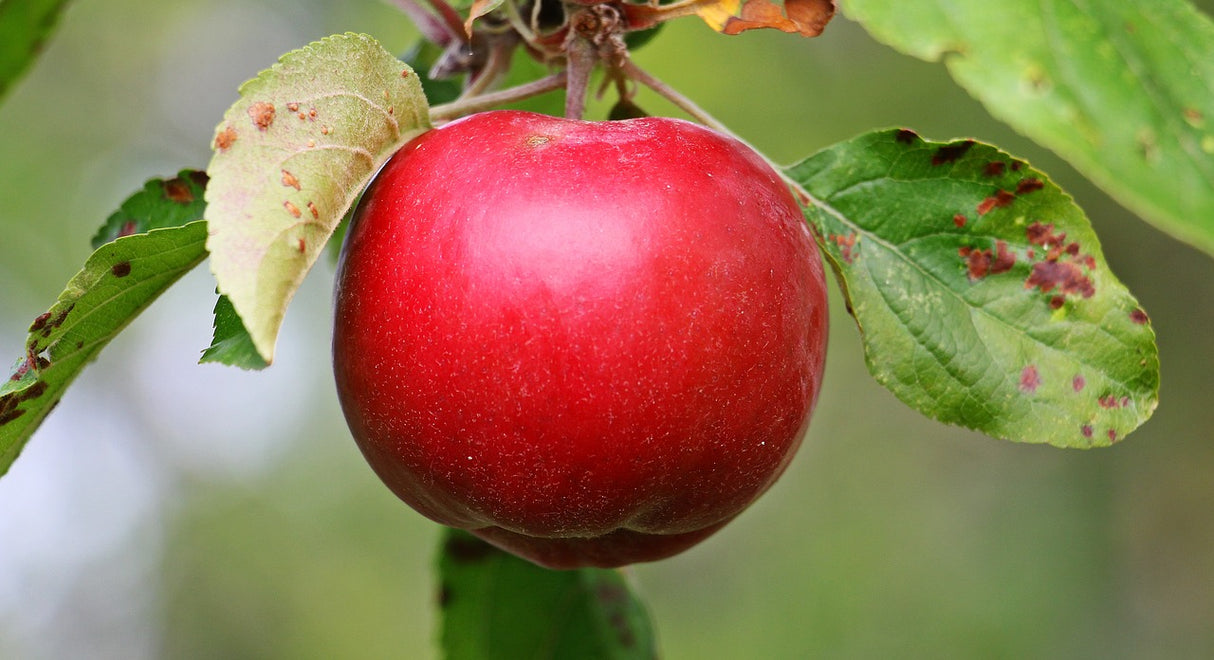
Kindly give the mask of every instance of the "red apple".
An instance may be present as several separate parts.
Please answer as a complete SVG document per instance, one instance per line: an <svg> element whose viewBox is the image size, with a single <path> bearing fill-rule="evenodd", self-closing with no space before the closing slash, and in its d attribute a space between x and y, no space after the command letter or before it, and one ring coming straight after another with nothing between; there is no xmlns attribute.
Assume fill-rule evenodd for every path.
<svg viewBox="0 0 1214 660"><path fill-rule="evenodd" d="M800 442L821 385L827 334L827 305L821 260L798 206L783 181L758 155L737 141L686 121L659 118L587 123L510 110L475 115L423 134L397 152L365 193L346 238L337 278L333 354L337 389L351 432L372 468L397 496L434 521L465 529L511 552L550 568L621 565L664 558L696 544L726 524L765 491L785 469Z"/></svg>

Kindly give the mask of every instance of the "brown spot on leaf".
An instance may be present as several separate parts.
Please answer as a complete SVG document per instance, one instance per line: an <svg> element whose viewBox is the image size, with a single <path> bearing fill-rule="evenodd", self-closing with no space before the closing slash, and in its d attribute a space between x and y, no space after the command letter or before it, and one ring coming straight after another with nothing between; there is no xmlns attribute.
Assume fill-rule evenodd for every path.
<svg viewBox="0 0 1214 660"><path fill-rule="evenodd" d="M291 112L298 112L300 107L299 103L295 102L290 102L286 104L286 108Z"/></svg>
<svg viewBox="0 0 1214 660"><path fill-rule="evenodd" d="M325 125L321 127L320 131L322 135L328 135L331 131L330 127L326 125Z"/></svg>
<svg viewBox="0 0 1214 660"><path fill-rule="evenodd" d="M896 132L895 137L896 141L903 144L914 144L919 138L918 134L914 131L909 129L900 129Z"/></svg>
<svg viewBox="0 0 1214 660"><path fill-rule="evenodd" d="M1002 162L998 161L992 161L987 164L984 169L984 175L991 177L997 177L1003 175L1006 169L1006 165Z"/></svg>
<svg viewBox="0 0 1214 660"><path fill-rule="evenodd" d="M953 222L957 228L962 228L966 225L967 219L965 215L958 213L953 216Z"/></svg>
<svg viewBox="0 0 1214 660"><path fill-rule="evenodd" d="M968 275L970 280L973 281L985 276L989 271L990 267L991 251L989 250L976 249L968 246L963 246L958 249L959 256L966 260Z"/></svg>
<svg viewBox="0 0 1214 660"><path fill-rule="evenodd" d="M1085 298L1091 298L1095 292L1093 283L1083 272L1080 266L1074 261L1047 261L1038 262L1034 264L1030 276L1026 281L1025 288L1038 288L1045 294L1057 289L1064 294L1078 294Z"/></svg>
<svg viewBox="0 0 1214 660"><path fill-rule="evenodd" d="M1044 188L1044 182L1039 179L1030 177L1020 180L1017 186L1016 193L1018 195L1023 195L1038 191Z"/></svg>
<svg viewBox="0 0 1214 660"><path fill-rule="evenodd" d="M1019 171L1022 167L1022 163L1018 161L1011 161L1011 168L1013 172Z"/></svg>
<svg viewBox="0 0 1214 660"><path fill-rule="evenodd" d="M188 204L196 200L190 187L185 181L180 178L174 178L163 182L163 190L165 198L173 202L181 204Z"/></svg>
<svg viewBox="0 0 1214 660"><path fill-rule="evenodd" d="M1052 244L1061 244L1066 239L1066 233L1054 234L1054 224L1044 224L1036 220L1026 228L1026 236L1030 243L1046 247Z"/></svg>
<svg viewBox="0 0 1214 660"><path fill-rule="evenodd" d="M214 147L221 152L226 150L231 147L237 139L237 132L229 125L217 134L215 138Z"/></svg>
<svg viewBox="0 0 1214 660"><path fill-rule="evenodd" d="M1085 424L1081 426L1081 434L1086 438L1091 438L1094 432L1093 427L1089 424Z"/></svg>
<svg viewBox="0 0 1214 660"><path fill-rule="evenodd" d="M306 253L306 241L302 238L298 238L298 251L301 255Z"/></svg>
<svg viewBox="0 0 1214 660"><path fill-rule="evenodd" d="M119 238L135 234L138 228L137 223L132 220L126 220L120 228L115 238Z"/></svg>
<svg viewBox="0 0 1214 660"><path fill-rule="evenodd" d="M844 262L849 264L853 263L854 257L854 251L857 241L857 235L854 233L846 235L832 235L829 237L839 248L840 255Z"/></svg>
<svg viewBox="0 0 1214 660"><path fill-rule="evenodd" d="M974 144L974 140L966 140L946 145L938 148L932 158L932 165L937 166L954 162L962 157Z"/></svg>
<svg viewBox="0 0 1214 660"><path fill-rule="evenodd" d="M1110 428L1107 432L1107 436L1111 442L1117 442L1117 435L1115 430Z"/></svg>
<svg viewBox="0 0 1214 660"><path fill-rule="evenodd" d="M189 172L188 176L192 182L201 187L205 187L209 182L209 176L205 171L193 170Z"/></svg>
<svg viewBox="0 0 1214 660"><path fill-rule="evenodd" d="M996 253L995 258L991 263L990 274L996 274L1006 272L1014 266L1016 259L1015 254L1010 251L1005 241L999 240L996 244Z"/></svg>
<svg viewBox="0 0 1214 660"><path fill-rule="evenodd" d="M310 213L314 219L319 219L319 211L317 207L313 201L308 201L307 207Z"/></svg>
<svg viewBox="0 0 1214 660"><path fill-rule="evenodd" d="M305 113L301 111L297 115L298 119L302 121L306 121L308 117Z"/></svg>
<svg viewBox="0 0 1214 660"><path fill-rule="evenodd" d="M4 425L18 418L27 412L23 409L13 409L0 415L0 426Z"/></svg>
<svg viewBox="0 0 1214 660"><path fill-rule="evenodd" d="M273 105L267 102L256 102L249 107L247 112L253 123L259 130L264 131L268 129L272 124L275 117L275 109Z"/></svg>
<svg viewBox="0 0 1214 660"><path fill-rule="evenodd" d="M48 388L46 381L38 381L28 387L25 391L21 392L18 398L19 401L28 401L42 396Z"/></svg>
<svg viewBox="0 0 1214 660"><path fill-rule="evenodd" d="M1051 308L1056 310L1062 308L1065 304L1066 300L1064 296L1058 295L1051 298L1049 302L1049 305Z"/></svg>
<svg viewBox="0 0 1214 660"><path fill-rule="evenodd" d="M1073 378L1072 383L1073 390L1076 392L1081 392L1084 388L1086 384L1085 378L1081 375L1076 374Z"/></svg>
<svg viewBox="0 0 1214 660"><path fill-rule="evenodd" d="M51 312L48 311L36 317L29 328L28 332L33 333L43 329L52 316Z"/></svg>
<svg viewBox="0 0 1214 660"><path fill-rule="evenodd" d="M282 185L295 188L297 190L301 189L300 183L297 177L285 169L281 171L282 175L281 181Z"/></svg>
<svg viewBox="0 0 1214 660"><path fill-rule="evenodd" d="M1143 325L1149 322L1149 318L1145 311L1141 309L1136 309L1130 312L1129 317L1131 321L1139 325Z"/></svg>
<svg viewBox="0 0 1214 660"><path fill-rule="evenodd" d="M1019 385L1021 390L1027 393L1034 393L1041 383L1038 371L1035 365L1028 365L1022 371Z"/></svg>
<svg viewBox="0 0 1214 660"><path fill-rule="evenodd" d="M129 261L124 261L115 264L110 268L111 272L115 277L122 278L128 276L131 272L131 265Z"/></svg>
<svg viewBox="0 0 1214 660"><path fill-rule="evenodd" d="M295 218L300 218L302 214L300 209L294 204L291 201L287 200L283 203L284 208Z"/></svg>
<svg viewBox="0 0 1214 660"><path fill-rule="evenodd" d="M984 215L996 208L1000 208L1008 206L1015 198L1014 194L1004 190L999 190L993 195L983 200L977 207L977 212L979 216Z"/></svg>
<svg viewBox="0 0 1214 660"><path fill-rule="evenodd" d="M394 107L395 106L389 105L387 109L387 114L390 116L394 115Z"/></svg>
<svg viewBox="0 0 1214 660"><path fill-rule="evenodd" d="M1102 408L1109 409L1115 409L1121 407L1118 398L1112 394L1107 394L1098 398L1098 403Z"/></svg>
<svg viewBox="0 0 1214 660"><path fill-rule="evenodd" d="M70 305L59 312L54 317L48 324L57 328L63 324L69 314L75 308L75 303L71 303Z"/></svg>
<svg viewBox="0 0 1214 660"><path fill-rule="evenodd" d="M408 78L411 74L410 70L406 69L401 71L401 77L403 78Z"/></svg>

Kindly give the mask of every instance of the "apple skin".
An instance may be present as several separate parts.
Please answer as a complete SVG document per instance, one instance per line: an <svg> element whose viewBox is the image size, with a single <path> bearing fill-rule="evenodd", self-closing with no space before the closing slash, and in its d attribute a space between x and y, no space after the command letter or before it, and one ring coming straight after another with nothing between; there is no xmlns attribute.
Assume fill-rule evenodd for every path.
<svg viewBox="0 0 1214 660"><path fill-rule="evenodd" d="M466 117L415 138L394 155L364 194L345 240L337 274L333 355L337 393L353 436L373 470L394 493L420 513L444 525L463 528L510 552L549 568L611 567L669 557L705 539L745 509L782 474L800 443L820 388L827 340L827 303L821 258L794 199L781 179L758 155L737 141L681 119L650 118L608 122L575 121L516 111L494 111Z"/></svg>

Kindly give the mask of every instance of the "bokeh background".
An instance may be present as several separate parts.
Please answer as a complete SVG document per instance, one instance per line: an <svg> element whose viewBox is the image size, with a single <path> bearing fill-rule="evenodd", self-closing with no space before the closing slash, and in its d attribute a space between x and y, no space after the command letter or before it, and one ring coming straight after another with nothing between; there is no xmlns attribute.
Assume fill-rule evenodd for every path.
<svg viewBox="0 0 1214 660"><path fill-rule="evenodd" d="M1094 189L1066 163L994 121L937 66L899 56L841 17L816 41L765 31L723 38L694 19L680 20L635 56L639 63L693 98L778 162L790 162L870 128L906 125L935 140L965 136L992 142L1042 168L1078 199L1100 234L1108 261L1150 313L1158 335L1163 371L1161 404L1153 420L1116 447L1086 452L1007 444L919 417L874 383L865 370L855 328L836 296L826 385L804 447L786 476L750 511L709 541L677 558L629 570L653 610L666 658L1214 658L1214 285L1214 260L1161 234ZM289 310L275 366L259 374L194 362L209 341L214 285L204 267L185 278L121 335L81 377L0 484L0 658L435 658L432 567L437 528L395 500L366 467L343 425L329 374L331 264L320 263ZM402 52L414 33L387 3L309 0L81 0L71 7L42 58L0 106L0 354L17 359L30 321L50 304L87 257L93 230L144 180L207 164L212 131L241 83L288 50L334 32L367 31Z"/></svg>

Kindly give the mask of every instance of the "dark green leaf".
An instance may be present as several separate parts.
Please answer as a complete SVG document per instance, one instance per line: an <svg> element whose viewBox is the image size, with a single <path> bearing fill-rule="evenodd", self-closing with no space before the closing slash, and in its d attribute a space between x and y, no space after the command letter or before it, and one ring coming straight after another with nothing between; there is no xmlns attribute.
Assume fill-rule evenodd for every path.
<svg viewBox="0 0 1214 660"><path fill-rule="evenodd" d="M1150 319L1106 264L1097 239L1082 211L1042 173L992 147L973 142L931 143L904 129L871 133L827 149L786 170L786 174L814 198L803 197L806 213L828 258L839 275L863 338L868 365L875 378L910 406L934 418L981 431L999 438L1069 447L1102 446L1119 440L1147 419L1157 405L1158 361Z"/></svg>
<svg viewBox="0 0 1214 660"><path fill-rule="evenodd" d="M502 658L526 658L533 660L649 659L658 657L650 618L619 571L602 569L550 571L504 552L463 531L449 529L445 535L440 563L441 644L446 660L494 660Z"/></svg>
<svg viewBox="0 0 1214 660"><path fill-rule="evenodd" d="M54 28L62 11L69 4L68 0L0 0L0 97L7 93L13 84L27 69L38 56Z"/></svg>
<svg viewBox="0 0 1214 660"><path fill-rule="evenodd" d="M843 0L847 15L863 24L876 38L902 51L929 61L943 60L958 83L983 102L991 114L1058 153L1124 205L1175 236L1214 255L1214 23L1185 0L1134 2L1079 0L1042 0L1038 2L993 2L989 0Z"/></svg>
<svg viewBox="0 0 1214 660"><path fill-rule="evenodd" d="M248 370L261 370L268 366L256 349L238 314L227 297L219 295L214 310L214 332L212 344L203 353L199 363L219 363Z"/></svg>
<svg viewBox="0 0 1214 660"><path fill-rule="evenodd" d="M164 228L120 238L101 246L87 260L84 267L68 284L56 303L46 312L37 316L31 324L25 354L16 361L11 377L0 386L0 475L6 472L32 434L63 395L65 389L106 344L173 283L205 258L206 222L196 221L180 227Z"/></svg>

